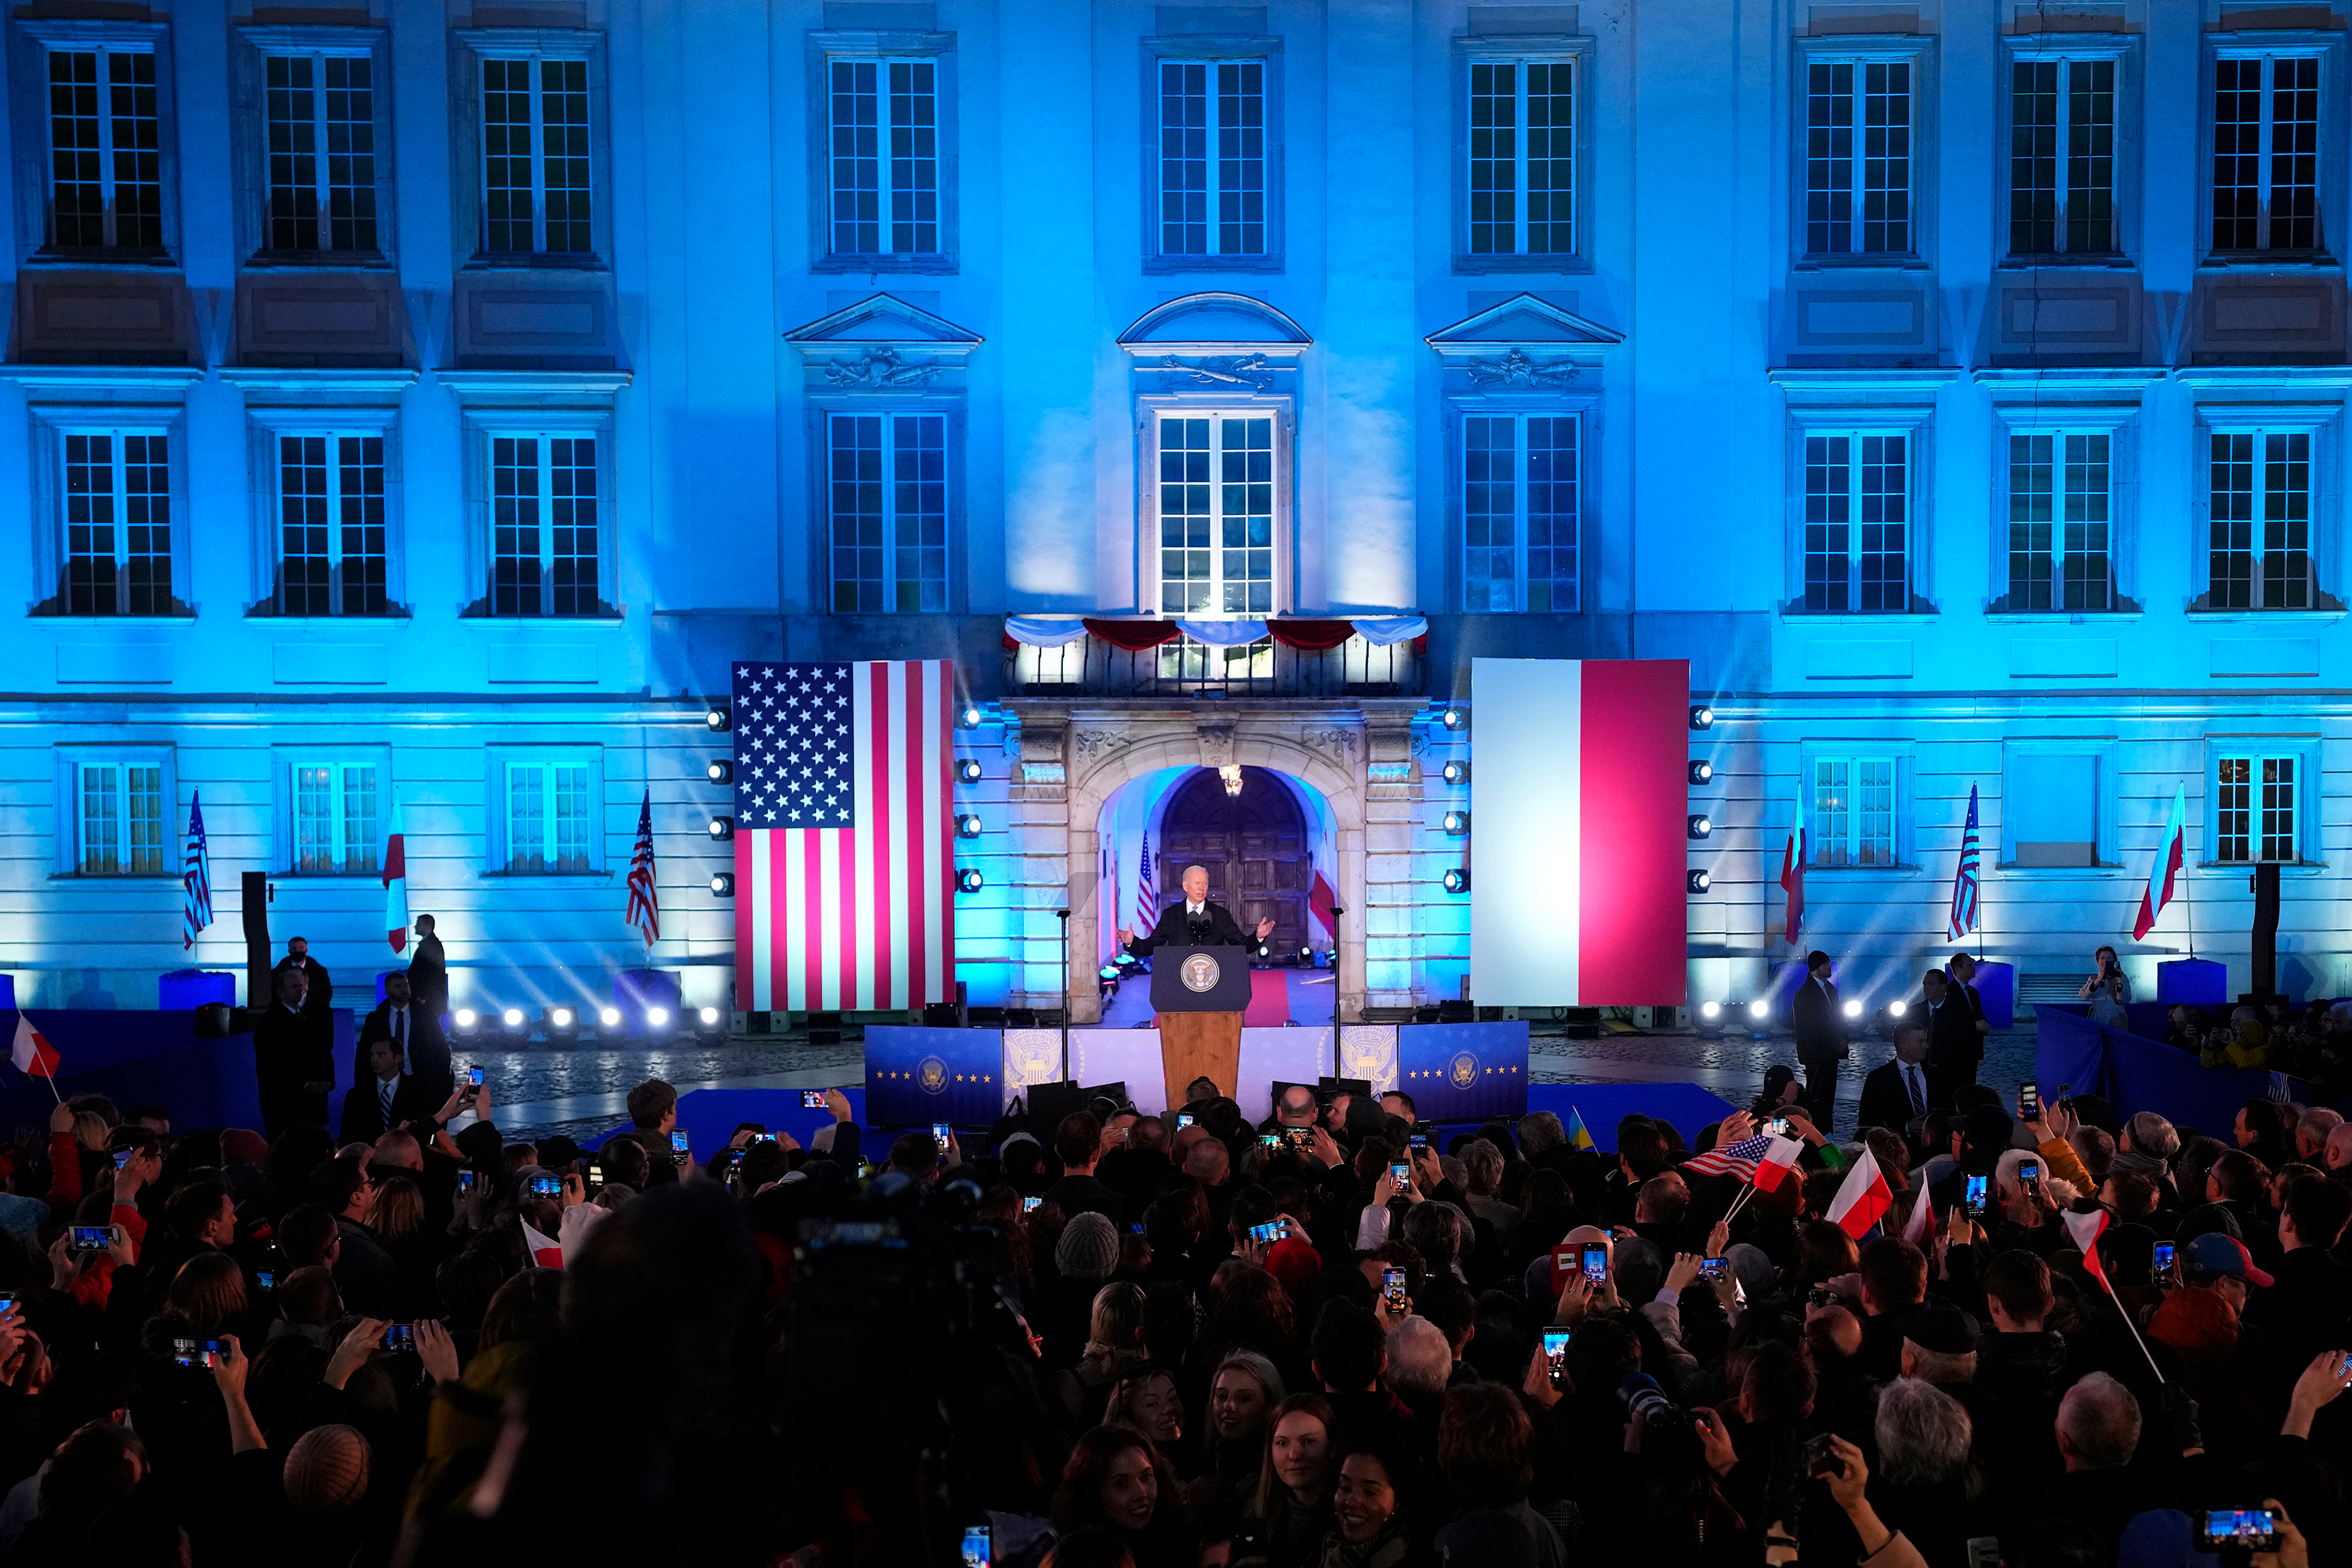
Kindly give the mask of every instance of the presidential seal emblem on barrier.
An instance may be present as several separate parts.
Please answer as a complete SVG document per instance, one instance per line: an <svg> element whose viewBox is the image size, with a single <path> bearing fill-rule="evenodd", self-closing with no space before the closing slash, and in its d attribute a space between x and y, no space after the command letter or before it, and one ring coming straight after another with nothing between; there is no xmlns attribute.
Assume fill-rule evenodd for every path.
<svg viewBox="0 0 2352 1568"><path fill-rule="evenodd" d="M949 1079L949 1069L943 1059L936 1056L927 1056L919 1062L917 1071L918 1083L925 1093L936 1095L945 1091Z"/></svg>
<svg viewBox="0 0 2352 1568"><path fill-rule="evenodd" d="M1189 991L1197 994L1204 994L1213 989L1221 979L1221 969L1218 961L1208 953L1197 952L1184 959L1178 973L1181 983Z"/></svg>
<svg viewBox="0 0 2352 1568"><path fill-rule="evenodd" d="M1475 1055L1466 1050L1454 1056L1450 1062L1448 1070L1450 1082L1456 1089L1467 1089L1475 1086L1479 1073L1479 1063Z"/></svg>

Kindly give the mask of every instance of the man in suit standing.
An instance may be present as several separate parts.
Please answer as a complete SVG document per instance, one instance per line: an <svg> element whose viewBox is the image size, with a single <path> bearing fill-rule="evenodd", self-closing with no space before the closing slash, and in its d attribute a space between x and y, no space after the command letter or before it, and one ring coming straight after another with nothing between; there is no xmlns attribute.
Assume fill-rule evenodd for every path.
<svg viewBox="0 0 2352 1568"><path fill-rule="evenodd" d="M1182 1105L1184 1086L1198 1075L1222 1084L1234 1084L1238 1076L1242 1014L1233 1012L1192 1012L1156 1015L1161 1040L1167 1105ZM1225 907L1207 901L1208 876L1204 866L1188 866L1180 879L1184 899L1163 911L1150 934L1140 938L1123 926L1116 932L1124 950L1141 959L1161 946L1243 946L1247 940L1239 923ZM1264 942L1276 924L1269 917L1257 923L1255 941Z"/></svg>
<svg viewBox="0 0 2352 1568"><path fill-rule="evenodd" d="M300 966L281 965L274 973L276 997L255 1022L253 1036L259 1100L266 1129L272 1139L289 1126L304 1124L327 1125L327 1098L334 1082L331 1014L307 1006L308 977Z"/></svg>
<svg viewBox="0 0 2352 1568"><path fill-rule="evenodd" d="M1849 1052L1841 999L1832 979L1833 962L1827 952L1814 949L1806 958L1807 977L1798 987L1792 1002L1792 1024L1797 1054L1806 1074L1806 1094L1825 1130L1833 1115L1840 1064Z"/></svg>
<svg viewBox="0 0 2352 1568"><path fill-rule="evenodd" d="M1962 952L1949 961L1948 1006L1953 1018L1945 1034L1938 1035L1933 1065L1946 1080L1948 1090L1976 1083L1984 1051L1984 1037L1990 1030L1979 993L1972 982L1976 971L1973 958Z"/></svg>
<svg viewBox="0 0 2352 1568"><path fill-rule="evenodd" d="M448 1007L448 983L443 945L436 933L436 917L425 913L415 918L415 931L417 940L407 974L415 1005L436 1020Z"/></svg>
<svg viewBox="0 0 2352 1568"><path fill-rule="evenodd" d="M385 999L362 1024L354 1061L353 1081L356 1085L368 1079L369 1050L376 1040L390 1039L398 1050L403 1073L417 1079L436 1099L446 1096L452 1085L450 1051L436 1017L412 999L412 983L409 974L395 973L385 976Z"/></svg>
<svg viewBox="0 0 2352 1568"><path fill-rule="evenodd" d="M373 1143L386 1131L420 1119L433 1118L446 1097L434 1094L430 1086L406 1071L394 1041L379 1035L368 1047L368 1071L359 1077L343 1100L340 1143Z"/></svg>
<svg viewBox="0 0 2352 1568"><path fill-rule="evenodd" d="M305 937L294 936L287 942L287 955L278 964L274 973L282 973L290 969L299 970L304 974L306 984L305 1009L325 1016L331 1007L332 984L328 972L309 955L309 945Z"/></svg>
<svg viewBox="0 0 2352 1568"><path fill-rule="evenodd" d="M1919 1024L1907 1021L1896 1030L1894 1040L1895 1058L1866 1074L1862 1089L1857 1126L1879 1126L1903 1132L1907 1140L1937 1100L1927 1064L1930 1043L1927 1030Z"/></svg>

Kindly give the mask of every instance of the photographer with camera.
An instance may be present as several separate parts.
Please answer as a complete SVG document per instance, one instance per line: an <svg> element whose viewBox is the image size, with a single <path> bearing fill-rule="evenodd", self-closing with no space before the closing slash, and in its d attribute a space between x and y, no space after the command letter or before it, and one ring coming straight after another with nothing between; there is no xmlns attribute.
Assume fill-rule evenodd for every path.
<svg viewBox="0 0 2352 1568"><path fill-rule="evenodd" d="M2095 970L2078 990L2078 996L2090 1005L2088 1016L2093 1022L2116 1027L2129 1027L2127 1008L2131 999L2131 985L2121 967L2116 949L2102 944L2095 952Z"/></svg>

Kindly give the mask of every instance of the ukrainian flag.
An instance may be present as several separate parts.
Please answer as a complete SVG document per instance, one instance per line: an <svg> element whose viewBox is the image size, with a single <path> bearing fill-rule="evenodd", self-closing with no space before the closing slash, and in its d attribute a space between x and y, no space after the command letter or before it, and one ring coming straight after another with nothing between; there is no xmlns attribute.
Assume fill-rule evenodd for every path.
<svg viewBox="0 0 2352 1568"><path fill-rule="evenodd" d="M1568 1141L1571 1148L1588 1151L1594 1150L1596 1146L1578 1110L1571 1105L1568 1127Z"/></svg>

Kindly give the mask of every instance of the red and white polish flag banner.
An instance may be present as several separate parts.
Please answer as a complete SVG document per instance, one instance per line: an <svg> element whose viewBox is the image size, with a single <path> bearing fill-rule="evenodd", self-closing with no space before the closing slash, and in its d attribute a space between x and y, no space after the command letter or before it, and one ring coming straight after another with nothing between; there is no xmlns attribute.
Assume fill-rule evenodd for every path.
<svg viewBox="0 0 2352 1568"><path fill-rule="evenodd" d="M1685 660L1472 660L1471 705L1475 759L1472 780L1470 994L1482 1005L1677 1005L1686 1000L1686 847L1689 668Z"/></svg>

